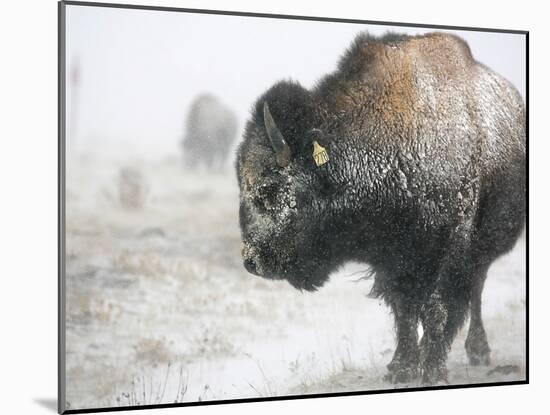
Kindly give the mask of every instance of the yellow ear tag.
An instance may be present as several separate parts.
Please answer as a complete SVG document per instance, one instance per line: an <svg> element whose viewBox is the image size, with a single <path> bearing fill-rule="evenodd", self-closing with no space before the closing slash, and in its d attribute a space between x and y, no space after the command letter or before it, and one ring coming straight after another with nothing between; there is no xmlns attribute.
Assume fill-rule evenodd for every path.
<svg viewBox="0 0 550 415"><path fill-rule="evenodd" d="M315 162L318 167L328 162L329 161L329 157L327 152L325 148L320 145L317 141L313 141L313 147L314 145L313 153L313 157Z"/></svg>

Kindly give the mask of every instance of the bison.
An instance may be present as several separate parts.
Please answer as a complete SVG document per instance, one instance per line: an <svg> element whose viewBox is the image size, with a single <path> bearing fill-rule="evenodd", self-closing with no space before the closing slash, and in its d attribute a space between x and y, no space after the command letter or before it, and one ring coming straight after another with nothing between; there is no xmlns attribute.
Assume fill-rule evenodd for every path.
<svg viewBox="0 0 550 415"><path fill-rule="evenodd" d="M245 268L252 274L271 279L285 279L300 290L316 291L334 270L349 260L368 263L374 279L371 295L384 300L394 315L397 345L386 376L392 383L409 382L419 377L424 384L447 383L446 358L452 343L470 311L470 324L465 347L471 365L490 364L490 351L481 317L482 290L490 264L513 247L524 226L526 211L526 132L524 102L514 87L502 77L474 59L466 42L454 35L439 33L411 36L392 34L376 37L361 33L341 58L336 71L323 78L310 90L293 81L281 81L270 88L255 103L238 150L236 166L240 191L240 223L243 245L242 254ZM422 340L418 341L418 324L423 328Z"/></svg>
<svg viewBox="0 0 550 415"><path fill-rule="evenodd" d="M193 168L202 164L210 169L218 169L224 166L236 137L237 129L237 118L231 110L219 102L217 98L210 94L201 94L192 103L186 123L186 133L182 141L183 154L185 166Z"/></svg>

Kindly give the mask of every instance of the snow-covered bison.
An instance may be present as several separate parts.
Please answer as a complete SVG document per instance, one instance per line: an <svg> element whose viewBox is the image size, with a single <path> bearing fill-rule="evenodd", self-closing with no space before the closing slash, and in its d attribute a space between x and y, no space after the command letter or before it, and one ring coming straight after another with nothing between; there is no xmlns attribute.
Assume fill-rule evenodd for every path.
<svg viewBox="0 0 550 415"><path fill-rule="evenodd" d="M227 160L236 137L237 131L237 119L233 111L224 105L212 94L201 94L192 103L186 123L186 133L182 141L183 154L185 167L194 167L202 164L208 168L221 168Z"/></svg>
<svg viewBox="0 0 550 415"><path fill-rule="evenodd" d="M512 248L524 226L526 207L526 133L523 101L513 86L499 75L473 59L468 45L458 37L437 33L411 37L390 34L377 38L361 33L341 59L337 70L325 77L311 90L289 81L277 83L257 100L238 151L237 170L240 192L240 217L244 266L251 273L270 279L286 279L297 289L314 290L323 285L330 273L347 261L368 262L375 277L371 295L384 299L393 311L398 342L387 376L392 382L408 382L420 375L425 385L447 381L446 360L450 345L470 310L471 322L465 346L471 364L489 364L490 352L481 318L481 295L488 268L495 259ZM418 341L418 324L422 324L424 336Z"/></svg>

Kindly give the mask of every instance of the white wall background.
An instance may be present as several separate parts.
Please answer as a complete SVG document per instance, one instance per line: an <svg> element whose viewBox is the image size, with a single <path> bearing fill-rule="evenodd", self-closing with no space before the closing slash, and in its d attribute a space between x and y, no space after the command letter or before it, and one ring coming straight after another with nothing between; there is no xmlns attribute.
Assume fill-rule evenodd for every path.
<svg viewBox="0 0 550 415"><path fill-rule="evenodd" d="M276 81L289 78L300 81L307 88L312 87L324 75L335 70L340 57L358 33L367 30L373 34L382 34L390 30L400 33L416 34L434 30L374 25L198 14L77 6L67 8L67 52L68 74L78 61L81 73L78 96L73 105L69 102L69 121L74 123L75 129L69 128L68 142L70 150L119 153L129 157L156 158L179 153L179 141L183 132L183 125L191 102L197 94L207 91L215 94L236 111L242 127L254 100ZM525 93L525 40L523 35L464 31L455 31L470 44L474 57L512 81L521 94ZM74 97L68 84L68 99ZM78 111L75 118L71 112L73 108Z"/></svg>
<svg viewBox="0 0 550 415"><path fill-rule="evenodd" d="M5 3L0 18L0 38L2 42L2 64L0 68L0 127L2 140L0 186L2 190L2 214L0 218L2 260L0 297L2 338L0 358L3 413L52 413L56 395L57 235L56 211L57 168L56 5L54 0L29 0ZM162 5L366 19L525 29L531 30L530 96L531 100L530 158L530 246L531 386L522 386L415 393L390 394L315 400L306 400L150 411L153 413L180 414L278 414L282 412L357 413L463 414L472 412L505 414L536 413L547 406L550 336L546 327L550 306L547 299L550 286L546 256L549 229L547 184L549 144L547 130L550 64L546 50L550 39L544 3L466 0L456 3L422 0L413 1L361 2L350 0L322 3L318 2L283 0L262 3L244 0L191 0L187 1L155 1Z"/></svg>

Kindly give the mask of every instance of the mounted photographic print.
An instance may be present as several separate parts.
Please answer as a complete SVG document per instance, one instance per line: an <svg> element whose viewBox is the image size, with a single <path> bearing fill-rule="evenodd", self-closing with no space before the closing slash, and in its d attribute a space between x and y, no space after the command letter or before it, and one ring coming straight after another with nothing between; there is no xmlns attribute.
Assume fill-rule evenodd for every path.
<svg viewBox="0 0 550 415"><path fill-rule="evenodd" d="M104 410L346 395L528 382L527 315L527 32L352 20L74 2L59 3L60 113L60 281L59 410L66 413Z"/></svg>

